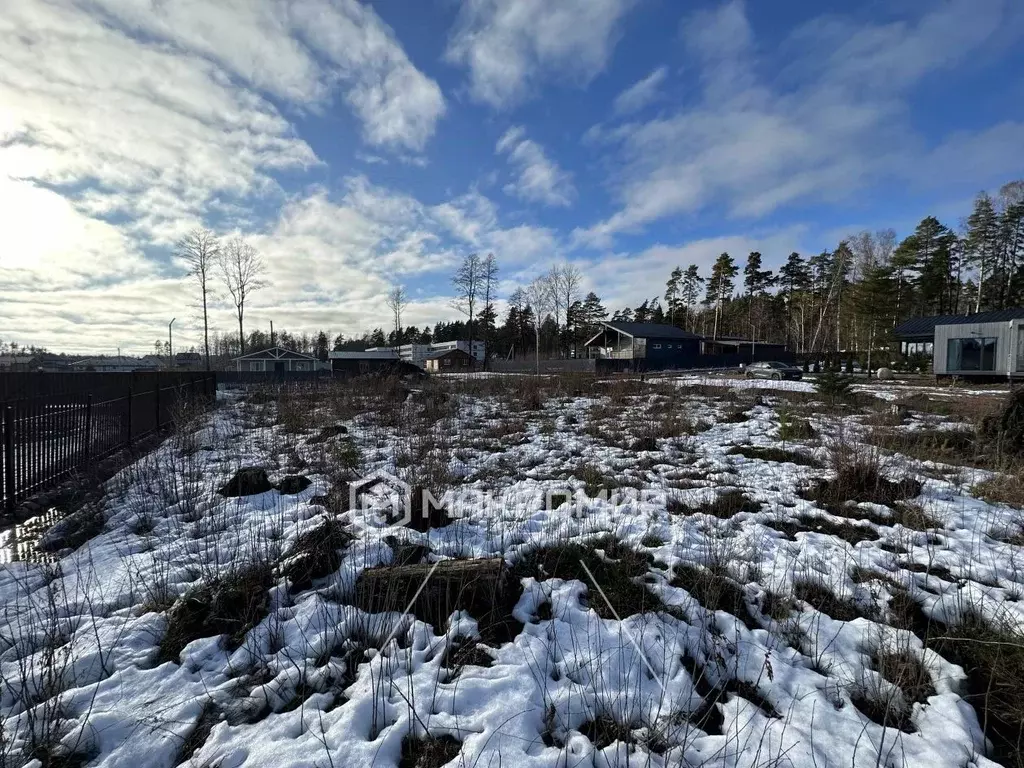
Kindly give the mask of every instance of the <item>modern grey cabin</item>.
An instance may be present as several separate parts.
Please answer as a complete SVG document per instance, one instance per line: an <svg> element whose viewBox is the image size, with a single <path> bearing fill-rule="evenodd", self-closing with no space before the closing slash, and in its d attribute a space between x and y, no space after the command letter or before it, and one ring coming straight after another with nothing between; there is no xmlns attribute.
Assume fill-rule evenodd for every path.
<svg viewBox="0 0 1024 768"><path fill-rule="evenodd" d="M936 325L934 330L933 371L937 377L959 377L978 381L1000 379L1024 379L1024 311L1016 311L1021 317L985 322L970 322L968 318L962 318L956 322Z"/></svg>

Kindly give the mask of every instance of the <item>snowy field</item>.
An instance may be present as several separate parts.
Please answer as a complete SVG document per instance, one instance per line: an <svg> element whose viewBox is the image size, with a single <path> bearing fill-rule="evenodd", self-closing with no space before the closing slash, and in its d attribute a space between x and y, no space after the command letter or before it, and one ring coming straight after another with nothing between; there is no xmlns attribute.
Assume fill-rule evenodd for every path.
<svg viewBox="0 0 1024 768"><path fill-rule="evenodd" d="M102 503L76 514L43 540L62 555L58 563L10 562L0 570L0 766L261 766L434 766L917 766L921 768L1019 766L1024 682L1024 513L981 490L999 485L1004 468L971 433L977 409L998 408L995 396L978 395L966 416L941 388L861 387L851 402L822 403L810 384L697 377L591 384L579 378L494 377L366 386L274 396L228 394L213 413L183 424L164 445L111 479ZM404 524L401 482L440 501ZM260 468L248 486L219 494L243 468ZM468 568L454 590L436 585L463 564Z"/></svg>

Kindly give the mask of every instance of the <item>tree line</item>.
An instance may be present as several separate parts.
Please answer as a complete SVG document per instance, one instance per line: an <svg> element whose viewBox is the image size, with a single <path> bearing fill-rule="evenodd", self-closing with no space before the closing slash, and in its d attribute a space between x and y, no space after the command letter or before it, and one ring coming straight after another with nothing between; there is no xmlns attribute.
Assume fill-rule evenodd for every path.
<svg viewBox="0 0 1024 768"><path fill-rule="evenodd" d="M651 285L651 295L636 306L608 311L595 291L584 292L585 276L578 265L559 263L506 296L503 317L496 312L499 265L495 255L471 253L463 258L452 277L452 307L464 318L421 327L402 322L410 300L403 285L392 286L384 300L392 317L391 328L377 327L352 337L323 330L295 335L284 330L272 335L263 329L244 331L245 302L265 284L263 263L257 251L238 238L223 245L207 230L195 230L180 242L179 251L198 290L204 323L204 349L207 355L226 357L279 345L326 360L329 352L458 340L481 340L493 357L566 357L582 355L585 342L598 332L602 320L668 323L712 339L729 337L784 344L800 353L861 352L889 343L893 327L910 317L939 314L962 314L1024 305L1024 180L1007 183L994 195L979 193L969 213L954 228L932 216L924 217L911 234L900 240L893 229L856 233L833 248L810 256L792 252L777 270L764 268L764 256L755 250L740 260L728 253L719 254L705 275L696 264L674 267L663 286ZM237 313L238 334L210 333L206 307L216 285L224 285Z"/></svg>

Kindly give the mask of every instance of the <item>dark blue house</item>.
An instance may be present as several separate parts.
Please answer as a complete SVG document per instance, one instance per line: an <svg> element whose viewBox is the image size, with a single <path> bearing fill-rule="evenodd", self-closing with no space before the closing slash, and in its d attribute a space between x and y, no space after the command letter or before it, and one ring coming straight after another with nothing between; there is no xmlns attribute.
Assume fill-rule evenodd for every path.
<svg viewBox="0 0 1024 768"><path fill-rule="evenodd" d="M599 332L586 342L588 357L607 362L602 367L614 370L659 370L692 367L699 357L701 337L693 333L668 324L603 321Z"/></svg>

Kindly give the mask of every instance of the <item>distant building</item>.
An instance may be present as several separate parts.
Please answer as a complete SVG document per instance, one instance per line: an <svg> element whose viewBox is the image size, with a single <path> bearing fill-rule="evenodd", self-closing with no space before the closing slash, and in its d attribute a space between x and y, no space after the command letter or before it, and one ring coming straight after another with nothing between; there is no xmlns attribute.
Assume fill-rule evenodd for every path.
<svg viewBox="0 0 1024 768"><path fill-rule="evenodd" d="M368 375L372 374L385 375L403 375L409 373L421 373L421 368L410 362L402 360L398 353L392 349L377 348L360 351L329 352L331 368L335 375L346 376Z"/></svg>
<svg viewBox="0 0 1024 768"><path fill-rule="evenodd" d="M429 344L431 352L444 351L458 349L468 353L478 362L483 362L485 358L486 346L484 342L479 340L473 340L471 349L469 341L465 340L456 340L458 341L438 342Z"/></svg>
<svg viewBox="0 0 1024 768"><path fill-rule="evenodd" d="M71 370L71 361L67 358L63 356L50 353L42 353L32 358L29 362L29 370L39 372L65 372Z"/></svg>
<svg viewBox="0 0 1024 768"><path fill-rule="evenodd" d="M373 347L366 350L368 352L379 352L383 351L395 353L400 360L425 368L428 358L434 353L458 349L470 354L470 343L465 340L444 342L435 342L428 344L408 344L395 347ZM483 341L475 340L472 344L472 355L477 362L483 362L485 358L486 346Z"/></svg>
<svg viewBox="0 0 1024 768"><path fill-rule="evenodd" d="M195 369L202 368L204 365L202 354L195 352L179 352L174 355L174 367L180 369Z"/></svg>
<svg viewBox="0 0 1024 768"><path fill-rule="evenodd" d="M446 350L440 350L430 353L427 357L425 363L426 370L431 373L460 372L467 372L473 370L475 360L469 353L462 349L455 348Z"/></svg>
<svg viewBox="0 0 1024 768"><path fill-rule="evenodd" d="M941 322L934 327L933 355L933 372L940 378L956 376L968 380L983 381L1024 379L1024 310L1006 310L1000 319L983 321L976 320L980 315L958 318L956 322ZM990 317L996 313L983 313Z"/></svg>
<svg viewBox="0 0 1024 768"><path fill-rule="evenodd" d="M1024 307L964 315L941 315L910 318L893 328L893 337L900 343L900 353L905 356L920 354L931 356L938 352L935 348L936 330L938 326L970 324L997 323L1024 319Z"/></svg>
<svg viewBox="0 0 1024 768"><path fill-rule="evenodd" d="M151 356L142 358L126 356L99 356L76 361L69 366L72 371L109 372L121 372L154 371L159 370L162 366L162 362Z"/></svg>
<svg viewBox="0 0 1024 768"><path fill-rule="evenodd" d="M283 373L292 372L311 372L321 369L320 362L314 357L279 347L250 353L234 359L237 372Z"/></svg>
<svg viewBox="0 0 1024 768"><path fill-rule="evenodd" d="M740 337L720 336L716 339L702 338L700 344L702 355L723 355L746 356L749 360L755 357L759 360L776 360L789 363L792 357L785 344L761 342Z"/></svg>
<svg viewBox="0 0 1024 768"><path fill-rule="evenodd" d="M682 368L692 364L700 354L700 336L668 324L608 321L601 323L602 329L585 343L588 357L602 359L631 360L641 364L648 369Z"/></svg>

